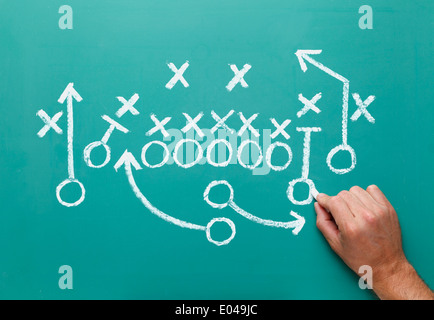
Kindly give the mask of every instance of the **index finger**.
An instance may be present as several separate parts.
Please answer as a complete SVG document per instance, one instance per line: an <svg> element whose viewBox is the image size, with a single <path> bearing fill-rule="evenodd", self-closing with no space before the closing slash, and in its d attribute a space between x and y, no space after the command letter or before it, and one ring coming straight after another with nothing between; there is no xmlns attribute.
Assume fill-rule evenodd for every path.
<svg viewBox="0 0 434 320"><path fill-rule="evenodd" d="M344 223L353 219L354 217L345 200L338 196L329 196L325 194L319 194L317 198L318 203L324 208L331 213L337 225L341 227Z"/></svg>

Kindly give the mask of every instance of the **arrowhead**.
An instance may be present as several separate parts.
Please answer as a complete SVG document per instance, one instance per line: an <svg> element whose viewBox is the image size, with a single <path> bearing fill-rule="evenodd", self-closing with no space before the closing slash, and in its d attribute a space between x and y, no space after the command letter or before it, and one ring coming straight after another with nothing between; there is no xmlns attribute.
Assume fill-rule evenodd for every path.
<svg viewBox="0 0 434 320"><path fill-rule="evenodd" d="M309 55L314 54L319 54L323 51L321 50L297 50L297 51L295 54L297 57L299 61L300 66L303 72L306 72L307 70L307 66L305 62L306 57L309 58Z"/></svg>
<svg viewBox="0 0 434 320"><path fill-rule="evenodd" d="M59 103L64 103L65 99L70 95L78 102L82 101L82 98L73 87L74 84L73 83L69 83L62 94L58 100Z"/></svg>
<svg viewBox="0 0 434 320"><path fill-rule="evenodd" d="M125 151L118 161L116 163L114 166L114 168L117 172L122 165L125 165L125 167L131 169L131 164L136 170L140 170L142 169L141 167L135 158L132 153L128 152L128 150L125 150Z"/></svg>
<svg viewBox="0 0 434 320"><path fill-rule="evenodd" d="M304 227L305 221L304 217L303 217L299 215L293 211L292 212L291 210L290 215L297 219L297 220L293 222L297 225L295 227L292 231L294 235L297 235L301 230Z"/></svg>

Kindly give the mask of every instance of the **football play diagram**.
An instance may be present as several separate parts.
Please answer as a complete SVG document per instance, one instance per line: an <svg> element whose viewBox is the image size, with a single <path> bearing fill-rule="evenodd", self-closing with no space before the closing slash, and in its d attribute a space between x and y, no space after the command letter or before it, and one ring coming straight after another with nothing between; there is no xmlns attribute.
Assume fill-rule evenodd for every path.
<svg viewBox="0 0 434 320"><path fill-rule="evenodd" d="M150 212L162 219L183 228L204 231L209 242L219 246L229 244L236 234L235 222L225 217L212 218L207 224L196 224L176 218L176 214L167 214L152 204L139 188L134 177L135 172L145 168L152 169L162 167L172 161L182 169L187 169L204 162L214 167L224 168L230 164L236 163L248 170L253 170L261 164L267 165L272 171L284 171L291 163L294 155L289 144L279 141L272 142L266 150L262 150L257 141L251 138L244 139L238 147L224 138L214 139L205 146L195 139L183 138L177 140L172 149L163 141L153 140L145 144L139 158L126 149L113 166L116 172L125 173L130 188L135 195ZM370 123L375 123L375 119L368 110L369 105L376 99L373 94L364 99L356 92L350 93L350 81L345 77L337 73L316 60L323 50L298 50L295 54L302 71L306 73L309 68L315 67L328 75L342 85L342 115L341 140L329 152L325 160L330 171L339 175L346 174L356 167L356 153L349 143L348 130L349 119L355 121L363 117ZM181 115L186 121L186 125L179 130L184 134L193 131L197 137L212 136L220 131L237 138L249 136L257 138L261 135L254 122L258 117L259 113L247 115L232 109L224 115L211 110L192 115L182 111ZM68 177L59 184L55 191L58 202L65 207L77 207L85 200L86 190L83 184L77 177L74 167L74 105L85 101L71 82L60 95L58 102L63 105L66 101L67 125L67 167ZM264 219L245 210L239 204L241 199L236 198L232 185L227 180L212 180L200 196L210 206L215 209L229 208L250 221L269 227L289 229L296 236L305 225L305 219L293 210L280 221ZM131 98L115 97L122 104L113 117L103 114L101 118L109 124L101 139L90 143L83 149L82 158L88 167L98 169L107 166L111 160L111 149L109 141L112 134L129 134L131 130L114 118L120 118L127 113L136 116L141 114L135 105L140 98L136 92ZM318 194L313 180L309 178L311 141L323 131L321 127L296 126L297 138L303 136L303 147L301 176L288 182L286 193L289 200L295 205L309 205ZM234 75L224 86L229 93L236 87L249 88L247 75L255 68L247 63L240 67L234 64L228 64ZM43 121L44 125L37 134L41 138L51 131L61 135L65 131L56 123L64 115L62 110L51 117L41 108L36 114ZM174 74L164 86L171 91L176 85L188 88L190 84L184 75L191 63L187 61L178 68L173 62L168 63L168 67ZM297 97L301 104L296 116L300 119L306 114L323 112L317 105L324 93L319 92L309 99L301 93ZM146 130L146 137L161 136L165 138L171 136L166 127L173 117L163 117L151 113L150 118L154 126ZM277 120L271 117L272 132L270 136L272 140L279 137L287 141L290 137L286 130L289 125L294 126L294 121L290 119ZM226 223L231 230L229 238L219 241L212 238L211 229L215 223ZM216 203L210 200L210 194L215 186L223 186L230 192L226 202ZM80 193L76 201L68 202L62 198L62 189L69 184L79 185ZM152 145L162 149L162 160L158 163L151 164L147 157L147 152ZM348 167L336 168L333 164L333 158L339 153L348 153L351 159ZM273 153L276 148L281 148L287 155L287 161L279 166L272 163ZM308 196L304 199L295 199L294 189L297 184L306 184L309 190ZM105 158L101 163L94 163L91 156L96 148L104 148ZM243 125L237 131L225 124L229 118L238 116ZM216 122L212 128L201 128L199 123L202 118L208 116ZM243 156L246 150L254 152L257 160L252 164ZM349 117L349 101L352 96L357 109ZM193 143L192 151L187 154L188 161L181 160L185 153L184 148ZM215 153L216 149L223 151L216 160Z"/></svg>

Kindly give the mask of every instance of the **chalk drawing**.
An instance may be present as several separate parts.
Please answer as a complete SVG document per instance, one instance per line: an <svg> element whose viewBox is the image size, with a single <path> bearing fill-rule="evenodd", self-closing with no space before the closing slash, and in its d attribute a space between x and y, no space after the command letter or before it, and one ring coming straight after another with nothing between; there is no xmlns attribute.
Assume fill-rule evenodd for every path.
<svg viewBox="0 0 434 320"><path fill-rule="evenodd" d="M289 229L293 229L292 232L295 236L299 233L303 227L305 223L305 219L296 213L291 210L290 215L297 219L292 221L287 222L275 221L267 219L263 219L256 216L246 211L238 206L234 201L234 191L231 185L225 180L218 181L212 181L206 188L203 195L205 201L212 207L218 209L222 209L228 206L238 213L244 217L249 220L266 226L273 227ZM209 198L209 194L212 188L219 185L225 185L229 190L229 197L227 201L223 203L218 203L212 202Z"/></svg>
<svg viewBox="0 0 434 320"><path fill-rule="evenodd" d="M110 126L100 141L96 141L91 143L85 147L84 152L84 160L86 164L90 167L95 168L101 168L107 165L111 158L111 150L108 145L108 141L112 133L116 129L124 133L128 133L130 131L106 115L101 116L105 121L109 122ZM96 165L91 161L91 153L95 148L100 146L104 147L106 153L106 157L103 163Z"/></svg>
<svg viewBox="0 0 434 320"><path fill-rule="evenodd" d="M215 167L226 167L231 161L233 154L233 149L231 145L227 140L221 139L215 139L217 140L213 140L207 148L207 153L206 157L208 163ZM226 161L219 163L215 162L212 158L212 152L215 146L220 143L223 143L227 148L229 152L229 156L228 156Z"/></svg>
<svg viewBox="0 0 434 320"><path fill-rule="evenodd" d="M249 140L244 140L239 146L237 155L238 163L245 168L252 170L256 168L261 163L263 159L263 155L262 150L258 143L255 141L248 139ZM259 152L259 155L256 161L253 165L246 164L242 159L242 153L244 149L248 144L252 144L252 145L256 146Z"/></svg>
<svg viewBox="0 0 434 320"><path fill-rule="evenodd" d="M143 194L138 187L133 176L132 165L137 170L141 170L142 168L132 154L126 150L114 167L116 171L122 166L124 166L126 175L129 183L135 195L149 211L158 217L168 222L183 228L195 230L205 231L208 240L212 243L219 246L228 244L234 237L236 232L234 223L230 219L224 218L214 218L205 226L195 224L175 218L163 212L151 204L147 198ZM212 239L210 228L217 222L224 222L228 224L232 231L230 237L223 241L216 241Z"/></svg>
<svg viewBox="0 0 434 320"><path fill-rule="evenodd" d="M134 107L135 103L139 100L139 96L136 92L128 101L125 98L121 97L117 97L117 99L124 105L116 112L116 116L119 118L123 116L126 112L130 112L131 114L135 116L140 114L138 110Z"/></svg>
<svg viewBox="0 0 434 320"><path fill-rule="evenodd" d="M243 88L248 88L248 85L244 79L244 75L251 69L251 65L247 64L245 64L241 70L237 70L239 69L234 64L230 64L229 66L234 73L235 74L231 81L227 84L226 88L229 92L232 91L235 86L239 83L240 83Z"/></svg>
<svg viewBox="0 0 434 320"><path fill-rule="evenodd" d="M207 163L214 167L223 168L236 163L250 170L266 168L266 175L272 170L279 172L287 169L293 159L293 153L289 144L271 140L279 138L290 139L289 130L290 119L285 119L280 125L274 117L269 119L276 130L264 129L262 137L262 147L258 142L261 135L259 130L252 125L260 113L255 113L247 119L242 112L238 112L242 125L238 131L231 129L227 123L236 110L230 109L223 118L213 110L209 111L215 123L211 129L198 126L205 113L200 111L194 118L185 112L181 112L187 123L179 130L172 128L165 129L172 117L166 117L160 121L155 114L149 114L154 126L145 133L148 138L159 131L166 142L171 137L177 138L169 144L156 140L148 142L142 147L141 160L145 170L159 168L167 164L176 163L179 167L187 169L199 164ZM130 186L134 194L151 213L168 222L183 228L204 231L208 241L218 246L227 245L234 239L236 232L234 221L224 217L213 218L205 225L193 223L176 218L163 212L151 204L138 187L134 178L132 169L143 170L141 166L130 151L126 150L113 167L117 171L123 166ZM311 57L321 54L323 50L297 50L296 55L302 72L307 72L308 63L342 83L342 142L327 153L326 162L330 170L337 174L344 174L354 170L356 163L356 153L348 143L348 115L350 81ZM67 147L68 177L56 187L56 197L60 204L67 207L77 206L84 201L86 192L84 185L75 177L74 162L74 100L80 103L83 99L74 88L72 81L67 86L57 101L63 105L66 100L67 116ZM250 221L266 226L278 228L291 229L293 234L297 235L305 224L305 219L293 211L289 213L294 219L287 221L277 221L261 218L246 211L235 203L233 187L225 180L214 180L205 189L203 198L212 208L221 209L228 207ZM296 127L295 131L304 133L301 176L290 181L286 191L287 198L295 205L308 205L319 193L314 183L309 177L312 133L322 132L321 127ZM129 133L128 129L107 115L101 115L102 119L108 122L109 126L102 138L87 145L83 152L85 163L92 168L102 168L111 161L111 149L108 142L114 131ZM355 122L363 115L369 123L375 123L375 119L367 109L377 97L371 95L363 101L358 93L351 93L357 108L350 119ZM41 108L36 114L45 124L36 134L42 139L51 129L58 134L64 133L57 123L63 115L63 111L57 112L52 118ZM115 113L116 117L121 118L127 113L137 117L140 113L135 106L139 99L139 94L134 93L129 100L120 96L116 97L122 105ZM310 111L317 114L322 112L317 105L323 95L320 91L309 100L300 93L297 98L304 105L296 114L299 119ZM246 89L248 85L244 78L247 73L252 67L246 63L240 71L235 64L229 64L234 76L225 88L230 92L237 84ZM179 69L171 62L166 65L175 73L165 87L170 90L179 82L186 88L190 86L183 76L190 64L187 60ZM229 189L229 197L226 202L217 203L210 200L209 194L213 188L222 185ZM62 189L69 184L76 184L80 189L80 197L74 202L67 202L61 196ZM341 152L350 153L351 163L347 168L336 168L331 164L335 155ZM231 230L230 235L219 241L211 235L213 226L221 223L226 224ZM151 165L147 158L149 148L155 145L162 148L162 160ZM275 148L281 148L288 154L288 160L281 165L275 165L271 162ZM91 152L98 147L103 147L106 155L102 163L96 164L91 160ZM294 199L294 189L299 184L308 185L308 196L304 199ZM256 159L252 165L249 157L243 157L247 148L251 157ZM187 152L187 161L183 158ZM206 137L206 142L199 143ZM214 136L218 131L218 139ZM241 142L237 148L239 138Z"/></svg>
<svg viewBox="0 0 434 320"><path fill-rule="evenodd" d="M160 141L154 141L147 143L142 149L142 151L141 158L144 165L150 168L157 168L161 167L165 164L166 164L169 159L170 153L166 144ZM162 146L164 151L164 155L163 160L159 163L152 165L149 164L146 158L146 152L151 145L152 145L155 144Z"/></svg>
<svg viewBox="0 0 434 320"><path fill-rule="evenodd" d="M168 63L168 67L176 74L169 80L165 87L170 90L174 87L177 82L180 81L186 88L190 86L189 85L188 83L183 76L183 75L185 71L189 66L189 62L187 60L178 70L174 64L172 62Z"/></svg>
<svg viewBox="0 0 434 320"><path fill-rule="evenodd" d="M198 127L197 122L202 118L203 114L203 112L200 112L193 120L187 113L183 113L184 117L187 119L187 123L185 127L180 130L184 133L185 133L192 128L196 131L199 137L204 137L204 134L200 128Z"/></svg>
<svg viewBox="0 0 434 320"><path fill-rule="evenodd" d="M275 127L277 129L271 134L271 138L274 139L280 134L284 136L287 141L290 137L290 136L285 130L285 129L291 122L291 120L287 119L280 125L277 122L274 118L270 118L270 120Z"/></svg>
<svg viewBox="0 0 434 320"><path fill-rule="evenodd" d="M155 126L146 133L147 136L150 136L154 134L156 132L160 130L164 137L169 137L169 133L165 130L164 124L165 126L171 119L171 117L167 117L165 118L160 122L153 113L152 115L151 113L150 117L153 122L154 122Z"/></svg>
<svg viewBox="0 0 434 320"><path fill-rule="evenodd" d="M312 190L316 190L313 181L309 177L310 155L311 133L314 132L320 132L322 128L318 127L297 127L296 130L305 133L304 141L303 156L302 173L301 178L295 179L290 182L287 191L287 195L289 199L293 204L300 205L305 205L311 203L312 199ZM294 188L297 183L306 183L309 188L309 194L307 198L303 200L296 200L294 197Z"/></svg>
<svg viewBox="0 0 434 320"><path fill-rule="evenodd" d="M258 131L250 124L257 118L258 114L255 114L250 117L247 121L242 112L240 112L238 113L240 118L243 123L243 125L238 132L238 136L242 136L246 129L250 130L252 134L256 137L259 137L260 135Z"/></svg>
<svg viewBox="0 0 434 320"><path fill-rule="evenodd" d="M77 206L83 202L85 198L85 189L83 185L80 181L75 178L74 165L73 140L74 127L73 108L73 99L78 102L82 102L82 98L74 88L74 83L69 83L57 101L62 104L67 100L67 141L68 163L68 178L59 184L56 189L56 196L60 204L61 204L67 207L72 207ZM78 184L80 188L81 194L78 200L72 203L67 202L62 199L60 194L62 189L67 185L73 183Z"/></svg>
<svg viewBox="0 0 434 320"><path fill-rule="evenodd" d="M213 118L217 123L211 129L211 133L213 133L219 129L220 127L225 129L230 133L234 133L235 131L227 126L225 122L234 112L234 110L230 110L223 118L220 118L212 109L211 114Z"/></svg>
<svg viewBox="0 0 434 320"><path fill-rule="evenodd" d="M176 164L181 167L186 169L192 167L196 164L202 159L203 155L203 150L201 146L198 141L191 139L182 139L176 144L173 155L173 158ZM178 154L180 147L184 144L188 143L189 142L194 143L198 148L197 155L196 159L192 162L185 164L181 163L178 158Z"/></svg>
<svg viewBox="0 0 434 320"><path fill-rule="evenodd" d="M273 142L268 148L266 154L266 162L267 164L272 170L277 171L281 171L286 169L290 164L292 160L292 152L291 148L287 144L280 142ZM280 166L276 166L272 165L271 161L272 155L273 152L276 147L282 147L286 150L288 155L288 159L286 163L284 165Z"/></svg>
<svg viewBox="0 0 434 320"><path fill-rule="evenodd" d="M354 149L348 145L348 109L349 87L350 83L349 80L313 59L310 55L317 55L321 54L322 50L298 50L295 54L297 57L301 68L303 72L307 71L306 61L336 79L343 83L342 115L342 143L331 150L328 155L326 161L330 170L337 174L344 174L353 170L356 164L356 157ZM351 157L351 165L347 168L335 168L331 163L334 156L341 151L345 151L350 153Z"/></svg>
<svg viewBox="0 0 434 320"><path fill-rule="evenodd" d="M37 134L40 138L44 137L49 130L52 129L57 133L59 134L63 134L63 132L61 128L57 125L57 121L60 119L63 114L63 110L57 113L51 118L49 117L45 111L41 109L37 113L37 114L45 124L43 128L41 128L39 132Z"/></svg>
<svg viewBox="0 0 434 320"><path fill-rule="evenodd" d="M297 113L297 117L299 117L299 118L305 114L310 110L311 110L318 114L319 113L322 111L315 105L322 96L322 94L321 92L317 94L310 100L307 99L301 94L300 93L298 98L304 105L304 107L298 112Z"/></svg>
<svg viewBox="0 0 434 320"><path fill-rule="evenodd" d="M353 93L352 95L358 108L354 113L350 119L354 121L358 120L361 115L363 114L367 120L371 123L375 123L375 119L372 116L367 110L367 107L375 100L375 96L372 95L368 97L365 101L362 101L359 94L357 93Z"/></svg>

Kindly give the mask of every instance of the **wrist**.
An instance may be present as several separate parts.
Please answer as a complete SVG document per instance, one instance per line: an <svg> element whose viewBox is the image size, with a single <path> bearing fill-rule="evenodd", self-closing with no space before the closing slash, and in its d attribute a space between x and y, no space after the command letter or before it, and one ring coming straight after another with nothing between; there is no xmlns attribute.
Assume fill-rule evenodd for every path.
<svg viewBox="0 0 434 320"><path fill-rule="evenodd" d="M383 264L373 268L373 289L374 291L380 299L400 299L400 297L395 295L398 292L400 292L399 288L406 287L405 283L415 274L415 270L405 257L400 257L386 264Z"/></svg>

